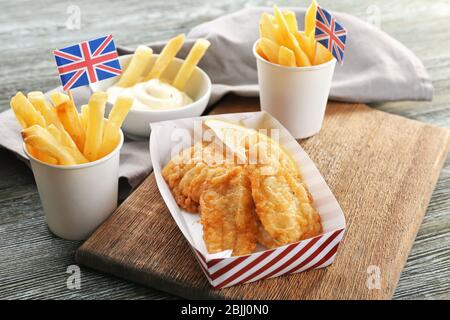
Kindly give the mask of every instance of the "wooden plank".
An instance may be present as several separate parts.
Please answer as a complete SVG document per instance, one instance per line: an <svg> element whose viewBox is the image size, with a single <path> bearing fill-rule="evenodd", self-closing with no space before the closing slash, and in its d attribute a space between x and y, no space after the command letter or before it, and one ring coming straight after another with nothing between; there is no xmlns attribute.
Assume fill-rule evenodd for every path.
<svg viewBox="0 0 450 320"><path fill-rule="evenodd" d="M336 103L329 103L324 126L319 135L299 142L315 162L343 208L347 221L347 231L334 264L329 268L242 285L221 290L213 290L205 278L192 253L171 217L158 191L152 174L143 183L94 234L77 252L76 260L81 264L175 294L191 298L296 299L382 299L391 298L426 209L444 161L447 156L450 140L449 131L375 110L363 105ZM251 111L257 109L257 99L232 99L215 109L213 113ZM368 268L373 265L381 270L381 288L376 290L369 290L366 285Z"/></svg>

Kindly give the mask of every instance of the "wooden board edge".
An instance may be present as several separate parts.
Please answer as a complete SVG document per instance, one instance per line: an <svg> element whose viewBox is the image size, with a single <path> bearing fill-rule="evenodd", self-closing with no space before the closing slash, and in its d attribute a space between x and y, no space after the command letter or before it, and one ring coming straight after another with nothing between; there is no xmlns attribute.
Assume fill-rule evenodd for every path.
<svg viewBox="0 0 450 320"><path fill-rule="evenodd" d="M75 252L75 260L77 264L111 275L143 285L145 287L164 292L183 298L191 300L212 300L214 299L221 300L225 299L219 294L213 295L210 293L216 291L211 287L211 291L193 290L189 287L181 285L175 281L147 273L137 268L130 267L125 269L113 259L111 259L103 255L94 255L82 246ZM145 277L141 276L145 273Z"/></svg>

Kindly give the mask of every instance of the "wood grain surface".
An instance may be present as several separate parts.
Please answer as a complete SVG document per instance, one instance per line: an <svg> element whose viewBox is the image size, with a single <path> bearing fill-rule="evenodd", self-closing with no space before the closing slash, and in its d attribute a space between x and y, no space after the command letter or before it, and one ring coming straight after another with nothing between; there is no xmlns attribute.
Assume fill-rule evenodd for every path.
<svg viewBox="0 0 450 320"><path fill-rule="evenodd" d="M78 263L156 288L162 288L171 293L189 298L266 299L386 299L391 298L424 215L450 145L450 131L371 109L364 105L336 103L329 103L324 125L319 135L299 142L317 165L341 205L347 220L347 230L334 264L328 268L217 290L211 288L187 243L173 220L160 195L152 173L143 183L82 246L77 252L76 259ZM258 110L258 100L235 98L215 109L214 113ZM381 280L379 289L368 289L367 284L369 266L376 266L380 271Z"/></svg>
<svg viewBox="0 0 450 320"><path fill-rule="evenodd" d="M265 6L273 4L265 0L154 0L150 1L130 0L124 1L92 0L24 0L12 1L0 0L0 40L2 47L0 58L0 112L9 108L9 99L16 91L49 90L60 85L51 51L56 48L112 32L117 44L132 47L153 41L166 39L181 32L186 32L196 25L247 6ZM0 148L0 299L167 299L175 296L152 289L88 268L81 267L81 288L72 290L66 287L68 267L75 264L74 251L81 245L81 241L68 241L57 238L48 230L31 170L10 153ZM348 13L377 26L412 50L424 63L432 79L435 90L433 102L394 102L372 105L373 108L450 129L450 32L450 4L448 0L397 0L393 1L355 0L320 0L321 4L330 9ZM447 158L421 226L393 297L395 299L450 299L450 158ZM81 18L80 29L69 29L66 24L73 6L80 8ZM279 6L306 6L310 0L276 0Z"/></svg>

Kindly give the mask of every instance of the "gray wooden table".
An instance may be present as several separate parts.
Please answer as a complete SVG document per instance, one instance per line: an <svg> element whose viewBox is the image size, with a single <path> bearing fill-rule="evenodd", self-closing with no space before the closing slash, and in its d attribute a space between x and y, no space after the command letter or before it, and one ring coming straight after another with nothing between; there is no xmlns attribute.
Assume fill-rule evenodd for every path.
<svg viewBox="0 0 450 320"><path fill-rule="evenodd" d="M0 111L9 108L9 99L17 91L48 90L60 84L50 50L107 33L113 33L117 44L131 46L167 38L203 22L247 6L271 5L273 1L248 0L192 1L175 1L165 0L139 1L135 0L107 1L74 0L68 1L12 1L0 0ZM147 288L92 270L81 268L81 289L68 289L66 282L68 278L67 267L74 264L74 252L82 242L57 239L48 231L31 171L6 150L0 150L0 298L103 299L152 299L175 298L163 292ZM382 104L373 107L450 129L450 16L450 1L404 0L387 1L361 0L320 0L321 4L333 10L345 11L377 25L410 48L423 60L433 80L435 95L433 102L406 102ZM434 193L425 218L399 282L394 299L425 298L450 299L450 161L447 160ZM275 1L280 5L307 5L307 0ZM81 16L79 29L73 16L78 10Z"/></svg>

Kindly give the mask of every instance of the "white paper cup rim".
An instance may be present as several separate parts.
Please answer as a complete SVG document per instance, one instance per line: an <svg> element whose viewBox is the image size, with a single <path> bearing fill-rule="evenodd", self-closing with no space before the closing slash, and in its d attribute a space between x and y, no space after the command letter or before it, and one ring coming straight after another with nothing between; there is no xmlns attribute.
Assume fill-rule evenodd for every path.
<svg viewBox="0 0 450 320"><path fill-rule="evenodd" d="M22 143L22 147L25 153L29 159L37 162L43 165L54 168L64 170L68 170L81 169L98 165L106 161L112 157L118 152L119 153L124 141L124 137L123 133L120 128L120 138L119 142L115 148L115 149L105 156L97 160L90 162L81 164L71 165L56 165L47 163L40 160L32 156L27 150L25 142Z"/></svg>
<svg viewBox="0 0 450 320"><path fill-rule="evenodd" d="M259 55L256 50L257 43L261 40L258 40L260 39L256 40L253 46L253 53L257 60L258 60L266 64L277 68L284 69L287 71L295 71L299 72L308 71L312 71L322 69L327 67L331 64L335 64L336 60L334 57L329 61L325 63L317 65L307 66L303 66L299 67L297 66L291 67L279 65L266 60Z"/></svg>

